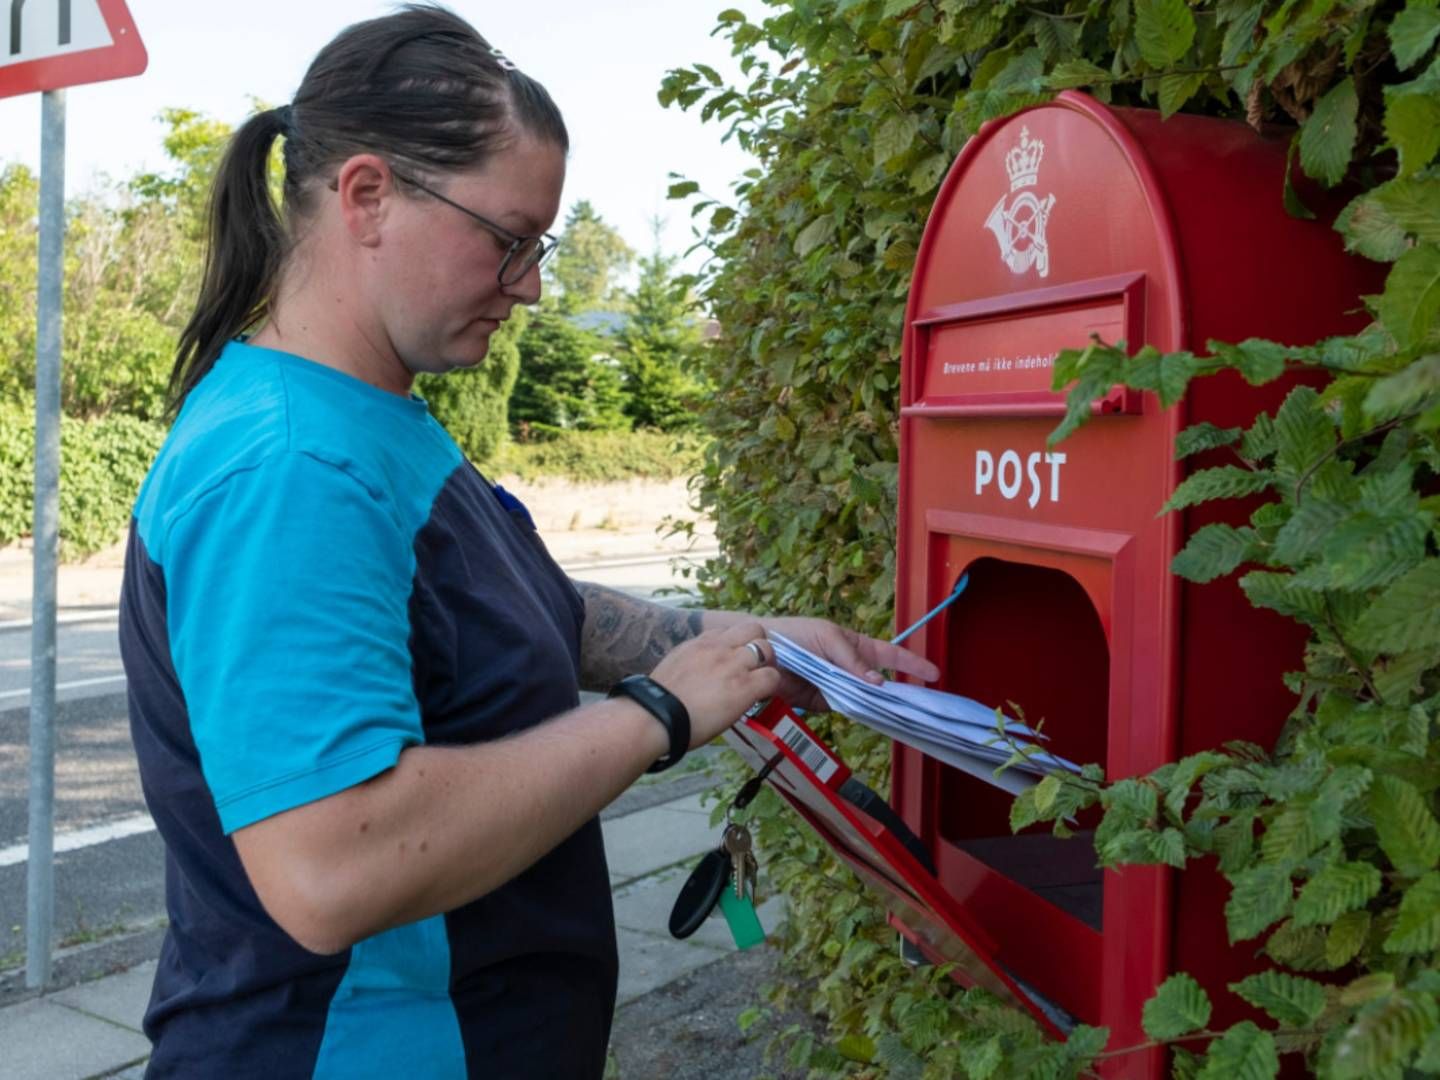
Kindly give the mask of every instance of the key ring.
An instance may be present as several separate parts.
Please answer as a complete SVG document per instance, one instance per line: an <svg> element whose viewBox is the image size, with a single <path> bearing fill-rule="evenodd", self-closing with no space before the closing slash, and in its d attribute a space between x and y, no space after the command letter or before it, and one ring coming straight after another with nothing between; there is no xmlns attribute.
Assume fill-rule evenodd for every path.
<svg viewBox="0 0 1440 1080"><path fill-rule="evenodd" d="M762 767L757 773L745 782L727 806L725 819L727 828L731 825L733 812L746 810L759 791L764 781L783 760L783 753L775 753Z"/></svg>

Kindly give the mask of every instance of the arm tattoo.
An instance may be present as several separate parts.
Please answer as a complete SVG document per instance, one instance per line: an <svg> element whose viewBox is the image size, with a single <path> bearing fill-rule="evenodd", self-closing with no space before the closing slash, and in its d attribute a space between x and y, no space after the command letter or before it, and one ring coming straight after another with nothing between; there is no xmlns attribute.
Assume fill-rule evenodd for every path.
<svg viewBox="0 0 1440 1080"><path fill-rule="evenodd" d="M612 589L585 582L574 582L586 605L581 644L581 685L582 689L603 692L628 674L648 674L673 647L701 633L702 614L699 610L685 611L643 600Z"/></svg>

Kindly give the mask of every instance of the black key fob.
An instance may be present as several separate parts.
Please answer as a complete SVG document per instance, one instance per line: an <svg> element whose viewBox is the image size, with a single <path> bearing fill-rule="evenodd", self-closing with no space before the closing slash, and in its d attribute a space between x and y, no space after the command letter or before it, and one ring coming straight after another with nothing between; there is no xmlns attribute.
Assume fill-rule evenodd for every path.
<svg viewBox="0 0 1440 1080"><path fill-rule="evenodd" d="M677 939L687 938L697 931L714 908L731 879L731 855L722 848L708 852L702 858L683 885L673 907L669 921L669 932Z"/></svg>

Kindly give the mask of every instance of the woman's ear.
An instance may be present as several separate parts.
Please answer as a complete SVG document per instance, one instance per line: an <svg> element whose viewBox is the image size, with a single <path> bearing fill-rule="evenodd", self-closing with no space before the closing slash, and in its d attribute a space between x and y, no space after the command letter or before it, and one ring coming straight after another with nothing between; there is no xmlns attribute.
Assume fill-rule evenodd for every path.
<svg viewBox="0 0 1440 1080"><path fill-rule="evenodd" d="M336 186L342 219L351 238L363 247L376 247L380 241L381 227L397 195L395 178L385 160L374 154L358 154L344 161L337 175Z"/></svg>

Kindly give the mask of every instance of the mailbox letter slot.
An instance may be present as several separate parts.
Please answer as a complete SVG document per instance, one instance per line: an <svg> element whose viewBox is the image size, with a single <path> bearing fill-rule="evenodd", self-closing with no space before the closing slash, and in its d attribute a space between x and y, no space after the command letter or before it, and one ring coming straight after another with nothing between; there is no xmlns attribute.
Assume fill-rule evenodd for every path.
<svg viewBox="0 0 1440 1080"><path fill-rule="evenodd" d="M963 602L950 608L946 639L945 686L986 702L1013 702L1031 725L1041 721L1051 750L1078 763L1105 762L1109 687L1109 649L1100 619L1083 588L1062 570L984 557L969 566L970 584ZM974 778L946 767L941 782L937 824L941 839L1023 886L1099 932L1101 923L1101 878L1087 828L1068 840L1054 839L1047 825L1013 835L1009 825L1009 796Z"/></svg>
<svg viewBox="0 0 1440 1080"><path fill-rule="evenodd" d="M914 322L919 354L911 362L924 364L916 371L919 393L902 403L928 415L1058 415L1065 410L1065 394L1052 389L1054 359L1062 348L1083 348L1094 338L1110 343L1143 339L1144 276L1131 273L946 306L927 312ZM1141 399L1134 393L1116 389L1095 405L1097 412L1138 412Z"/></svg>

